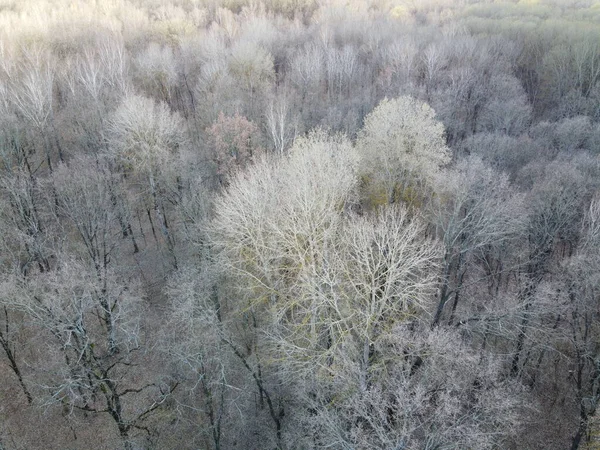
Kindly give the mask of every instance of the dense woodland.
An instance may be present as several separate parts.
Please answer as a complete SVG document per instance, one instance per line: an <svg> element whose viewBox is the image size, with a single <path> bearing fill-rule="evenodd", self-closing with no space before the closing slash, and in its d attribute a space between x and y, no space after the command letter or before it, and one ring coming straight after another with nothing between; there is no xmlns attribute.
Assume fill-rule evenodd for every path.
<svg viewBox="0 0 600 450"><path fill-rule="evenodd" d="M267 0L0 0L0 449L425 449L600 449L600 2L593 0Z"/></svg>

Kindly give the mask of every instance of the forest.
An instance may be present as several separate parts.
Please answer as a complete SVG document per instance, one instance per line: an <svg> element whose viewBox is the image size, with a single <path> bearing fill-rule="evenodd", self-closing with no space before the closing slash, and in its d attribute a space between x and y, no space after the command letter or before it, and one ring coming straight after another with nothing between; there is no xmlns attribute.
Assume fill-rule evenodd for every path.
<svg viewBox="0 0 600 450"><path fill-rule="evenodd" d="M0 0L0 450L189 449L584 450L600 449L600 34L600 0Z"/></svg>

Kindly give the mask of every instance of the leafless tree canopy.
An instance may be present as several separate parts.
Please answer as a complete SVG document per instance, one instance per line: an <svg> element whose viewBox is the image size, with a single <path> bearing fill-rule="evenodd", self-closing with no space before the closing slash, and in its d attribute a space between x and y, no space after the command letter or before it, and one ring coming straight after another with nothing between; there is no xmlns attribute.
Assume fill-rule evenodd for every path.
<svg viewBox="0 0 600 450"><path fill-rule="evenodd" d="M0 380L0 450L43 449L389 449L592 450L600 445L600 10L596 0L325 0L169 0L0 0Z"/></svg>

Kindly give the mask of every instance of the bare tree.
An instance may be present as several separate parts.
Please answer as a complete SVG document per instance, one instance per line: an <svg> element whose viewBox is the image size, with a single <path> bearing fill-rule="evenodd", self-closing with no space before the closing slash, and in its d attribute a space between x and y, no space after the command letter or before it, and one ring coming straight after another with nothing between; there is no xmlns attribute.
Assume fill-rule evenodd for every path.
<svg viewBox="0 0 600 450"><path fill-rule="evenodd" d="M436 78L440 76L441 69L445 64L445 58L443 50L440 45L433 43L428 45L421 57L421 61L423 65L424 69L425 85L428 93L436 83L435 82Z"/></svg>
<svg viewBox="0 0 600 450"><path fill-rule="evenodd" d="M505 75L499 75L491 77L487 91L489 98L487 103L483 105L477 121L477 129L480 130L505 133L511 135L519 135L527 128L531 120L532 108L528 103L525 92L516 78Z"/></svg>
<svg viewBox="0 0 600 450"><path fill-rule="evenodd" d="M133 376L129 369L134 365L134 356L140 348L142 336L140 332L141 295L136 285L122 281L112 272L108 273L107 289L103 294L110 298L113 330L107 329L103 320L96 319L105 317L104 301L98 295L104 288L99 282L94 270L67 255L62 255L55 270L30 278L15 275L3 278L0 300L3 307L20 312L26 316L47 342L47 355L43 362L47 378L36 381L48 392L47 404L61 403L77 410L96 413L106 413L112 418L127 450L133 448L131 433L135 430L152 431L144 425L144 421L163 404L177 385L164 382L142 381ZM121 349L118 353L114 351L114 347Z"/></svg>
<svg viewBox="0 0 600 450"><path fill-rule="evenodd" d="M18 361L17 352L17 338L19 317L15 320L16 314L11 314L5 305L0 311L0 344L8 360L9 366L17 378L22 390L26 397L29 404L33 403L33 397L24 379L21 369L21 365Z"/></svg>
<svg viewBox="0 0 600 450"><path fill-rule="evenodd" d="M530 312L537 290L550 273L555 256L562 254L571 255L575 249L579 240L579 224L583 215L583 203L586 197L584 176L573 164L561 164L553 163L545 169L551 171L553 177L540 179L530 194L530 212L526 229L528 240L528 246L519 276L519 295L523 311L511 364L511 373L516 376L523 370L523 355L528 336L530 321L536 316Z"/></svg>
<svg viewBox="0 0 600 450"><path fill-rule="evenodd" d="M361 166L367 182L367 195L371 197L368 201L375 205L403 201L410 203L417 200L432 183L439 171L450 159L449 151L445 143L443 125L435 119L435 112L426 104L409 97L402 97L392 100L383 100L365 119L365 123L357 140L357 148L362 158Z"/></svg>
<svg viewBox="0 0 600 450"><path fill-rule="evenodd" d="M349 93L350 91L350 86L357 64L357 52L355 48L347 45L340 50L334 47L330 47L326 49L325 60L325 66L327 77L327 89L330 96L334 95L340 98L343 88Z"/></svg>
<svg viewBox="0 0 600 450"><path fill-rule="evenodd" d="M444 268L442 272L438 306L432 322L434 326L439 324L446 305L449 299L454 298L448 320L452 322L458 304L467 270L472 258L492 251L492 247L501 247L509 240L518 236L524 230L523 212L522 208L523 198L512 189L506 175L498 174L483 164L478 158L473 157L460 163L455 173L447 173L440 182L444 185L439 190L445 193L437 196L431 204L432 218L444 247Z"/></svg>
<svg viewBox="0 0 600 450"><path fill-rule="evenodd" d="M535 160L539 161L550 156L544 153L544 148L539 141L532 139L527 136L522 136L518 138L507 135L503 133L477 133L463 141L460 147L463 152L468 155L476 156L482 160L485 164L497 171L508 174L511 182L515 182L519 171ZM533 180L529 179L524 179L528 187Z"/></svg>
<svg viewBox="0 0 600 450"><path fill-rule="evenodd" d="M325 79L325 56L322 47L313 44L308 45L295 55L290 64L291 80L301 93L302 102L314 100L316 95L320 92L321 84Z"/></svg>
<svg viewBox="0 0 600 450"><path fill-rule="evenodd" d="M99 290L96 294L102 308L103 315L101 319L104 323L109 340L108 353L113 354L119 351L116 341L116 326L113 312L117 307L108 294L109 272L114 259L118 260L117 247L122 236L122 227L119 226L118 213L111 188L113 175L109 172L107 166L92 158L80 157L70 161L69 166L59 165L53 174L51 181L56 198L55 211L59 227L66 234L71 227L75 229L85 250L82 256L88 260L97 277ZM68 223L60 223L61 218L66 218Z"/></svg>
<svg viewBox="0 0 600 450"><path fill-rule="evenodd" d="M10 73L10 91L9 100L17 114L42 138L43 151L48 169L52 171L52 159L51 152L53 144L50 139L50 127L54 125L52 121L53 109L53 99L54 69L51 63L52 59L48 52L38 46L30 49L23 49L23 60L18 72L16 71ZM58 150L60 159L63 160L62 150L59 145Z"/></svg>
<svg viewBox="0 0 600 450"><path fill-rule="evenodd" d="M50 63L50 57L41 48L25 49L21 78L21 82L14 85L11 91L13 94L11 100L13 105L23 117L35 127L43 131L47 125L52 112L53 100L52 92L54 77L53 69Z"/></svg>
<svg viewBox="0 0 600 450"><path fill-rule="evenodd" d="M125 47L122 37L117 34L109 34L101 36L96 46L100 57L101 65L105 72L104 79L115 95L125 95L130 89L128 74L129 69Z"/></svg>
<svg viewBox="0 0 600 450"><path fill-rule="evenodd" d="M215 204L215 218L208 233L218 252L218 260L237 298L229 304L232 313L241 308L259 324L254 337L273 362L264 370L275 371L285 386L301 384L292 408L293 423L310 424L301 432L286 427L286 421L274 421L281 426L281 439L300 439L308 446L342 445L362 447L377 441L382 446L399 445L403 437L413 445L430 435L430 445L448 444L492 448L511 434L518 419L519 385L511 381L504 386L486 385L480 395L470 393L487 376L480 371L489 369L494 377L501 376L497 366L478 366L480 360L455 341L452 332L440 332L439 341L420 324L437 283L436 266L439 255L438 247L426 237L424 222L402 207L390 207L360 218L349 212L358 187L355 157L348 145L316 135L298 140L287 158L273 162L261 161L236 178ZM426 387L429 379L448 380L448 369L434 363L437 350L442 360L468 364L475 379L452 377L452 386ZM463 402L454 403L458 409L447 409L453 395L465 399L474 394L478 400L469 407ZM507 419L503 422L478 422L476 410ZM460 438L455 419L469 424L469 437ZM415 328L423 330L420 338L413 335ZM455 345L453 356L448 356L448 347ZM438 400L425 400L434 392ZM397 338L400 329L408 337ZM495 399L505 397L501 407ZM428 344L416 344L421 338ZM451 369L460 372L460 364Z"/></svg>
<svg viewBox="0 0 600 450"><path fill-rule="evenodd" d="M118 161L130 168L146 179L153 209L175 266L177 265L174 249L174 235L170 232L161 194L162 184L166 182L165 177L161 177L164 168L168 167L179 148L183 146L185 141L183 133L182 119L175 113L171 113L165 103L156 103L150 99L135 95L131 95L125 98L115 113L110 125L109 145L111 150Z"/></svg>
<svg viewBox="0 0 600 450"><path fill-rule="evenodd" d="M271 144L274 150L281 155L290 147L297 135L297 127L296 118L292 116L291 109L291 103L284 93L283 95L277 95L269 104L265 113L266 119L266 127Z"/></svg>
<svg viewBox="0 0 600 450"><path fill-rule="evenodd" d="M44 272L50 269L49 259L52 253L49 249L49 244L53 238L46 232L45 220L42 214L42 201L37 182L34 177L23 169L18 169L11 173L4 173L0 180L0 189L6 200L2 220L5 230L3 244L5 251L13 245L14 250L6 254L16 253L18 265L25 274L31 270L36 265L40 272ZM15 240L8 240L11 235Z"/></svg>
<svg viewBox="0 0 600 450"><path fill-rule="evenodd" d="M572 361L572 371L569 378L574 386L574 391L579 413L579 420L572 439L571 450L577 450L586 439L591 418L596 412L598 403L600 399L600 354L597 349L595 343L598 337L598 331L594 325L597 315L596 304L597 294L600 283L598 277L600 261L598 257L598 247L600 243L600 204L595 199L591 204L583 220L583 236L578 247L576 255L567 262L565 273L565 291L568 307L564 319L566 323L569 342L571 349L569 355Z"/></svg>
<svg viewBox="0 0 600 450"><path fill-rule="evenodd" d="M144 87L148 95L155 95L158 100L172 104L174 92L178 79L177 67L175 60L175 55L170 47L162 47L155 43L150 43L144 52L137 57L136 64L136 69L137 77L140 81L139 84Z"/></svg>
<svg viewBox="0 0 600 450"><path fill-rule="evenodd" d="M262 47L249 42L237 42L231 50L231 55L229 61L229 72L242 88L242 93L247 96L248 114L249 117L255 117L254 111L263 99L271 80L274 78L274 65L272 55Z"/></svg>
<svg viewBox="0 0 600 450"><path fill-rule="evenodd" d="M262 399L266 401L279 444L282 438L282 407L278 407L271 388L265 383L264 367L257 355L269 350L261 331L276 325L282 333L287 325L302 327L301 322L286 320L284 316L293 310L306 319L306 352L314 345L320 346L318 314L322 299L308 294L309 285L302 291L303 284L316 283L314 275L324 269L323 252L341 225L340 216L356 185L354 171L356 157L348 141L340 137L329 138L321 131L297 141L286 159L261 160L233 179L230 186L215 204L215 217L210 227L210 240L219 252L217 261L226 275L235 299L231 306L238 316L245 309L249 312L240 317L246 331L245 345L228 339L228 345L252 374ZM291 343L293 336L289 335L286 342Z"/></svg>
<svg viewBox="0 0 600 450"><path fill-rule="evenodd" d="M304 380L297 384L296 410L293 419L297 426L289 429L289 442L311 447L361 448L377 448L432 449L442 447L451 449L466 448L490 449L510 445L512 438L519 432L526 409L527 395L519 385L511 380L502 380L499 361L493 358L482 360L460 342L460 337L452 330L425 331L414 323L392 326L387 337L373 347L371 377L376 380L363 392L358 387L357 373L361 372L358 362L347 358L344 367L339 367L335 377ZM377 353L390 355L385 364L378 362Z"/></svg>
<svg viewBox="0 0 600 450"><path fill-rule="evenodd" d="M415 41L408 40L404 39L394 41L386 48L383 50L384 64L389 65L393 77L397 80L394 84L399 86L408 85L413 82L416 77L417 73L418 60L417 56L419 51ZM392 92L392 95L397 94Z"/></svg>
<svg viewBox="0 0 600 450"><path fill-rule="evenodd" d="M226 116L221 112L217 120L207 131L216 168L218 178L221 185L226 185L228 178L238 170L243 168L252 162L261 152L258 128L254 123L246 119L246 117L236 114L232 117Z"/></svg>
<svg viewBox="0 0 600 450"><path fill-rule="evenodd" d="M184 379L189 379L189 394L181 399L180 415L192 421L195 413L200 417L201 429L193 432L202 435L211 443L210 447L219 450L228 439L233 423L228 423L230 413L228 403L232 397L236 396L232 383L236 375L231 372L227 356L229 349L224 341L219 318L223 316L219 305L214 303L213 282L210 269L198 270L188 268L179 272L173 276L167 288L167 294L171 302L169 314L169 325L166 329L171 331L164 344L165 350L181 369ZM202 407L198 411L197 402L201 403Z"/></svg>

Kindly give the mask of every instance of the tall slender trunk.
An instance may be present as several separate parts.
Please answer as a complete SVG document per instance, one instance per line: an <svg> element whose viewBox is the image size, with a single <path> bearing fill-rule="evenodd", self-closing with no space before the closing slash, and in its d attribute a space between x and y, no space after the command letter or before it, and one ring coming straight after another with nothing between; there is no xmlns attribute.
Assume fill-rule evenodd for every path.
<svg viewBox="0 0 600 450"><path fill-rule="evenodd" d="M464 280L466 273L466 268L463 268L459 273L457 282L456 287L454 290L454 300L453 300L449 319L448 320L448 324L450 325L453 323L462 288ZM459 268L463 266L462 262L463 262L464 255L462 252L461 254L457 265Z"/></svg>
<svg viewBox="0 0 600 450"><path fill-rule="evenodd" d="M450 279L452 268L452 257L450 253L448 253L445 258L446 261L444 271L442 277L442 285L440 294L440 298L438 304L434 318L432 322L431 327L432 328L436 327L439 323L446 303L450 297L449 290Z"/></svg>
<svg viewBox="0 0 600 450"><path fill-rule="evenodd" d="M531 305L529 300L525 305L524 312L520 327L515 351L511 364L511 368L510 372L512 376L517 376L519 373L519 365L524 346L526 335L526 329L529 323L529 315L528 311Z"/></svg>
<svg viewBox="0 0 600 450"><path fill-rule="evenodd" d="M363 347L362 356L360 363L361 368L360 375L360 388L363 393L367 391L368 385L369 356L370 352L369 339L365 338L363 343Z"/></svg>
<svg viewBox="0 0 600 450"><path fill-rule="evenodd" d="M153 202L154 211L158 219L161 230L167 244L167 247L173 259L173 264L175 269L179 268L177 258L175 254L174 243L173 238L169 230L168 224L166 220L165 216L162 210L158 197L158 193L157 184L155 180L152 172L150 170L149 176L149 180Z"/></svg>
<svg viewBox="0 0 600 450"><path fill-rule="evenodd" d="M9 361L9 365L11 369L15 374L29 404L31 404L33 400L32 396L27 387L24 381L19 367L17 363L14 348L11 347L9 339L9 322L8 309L4 307L5 330L0 329L0 344L4 350Z"/></svg>

